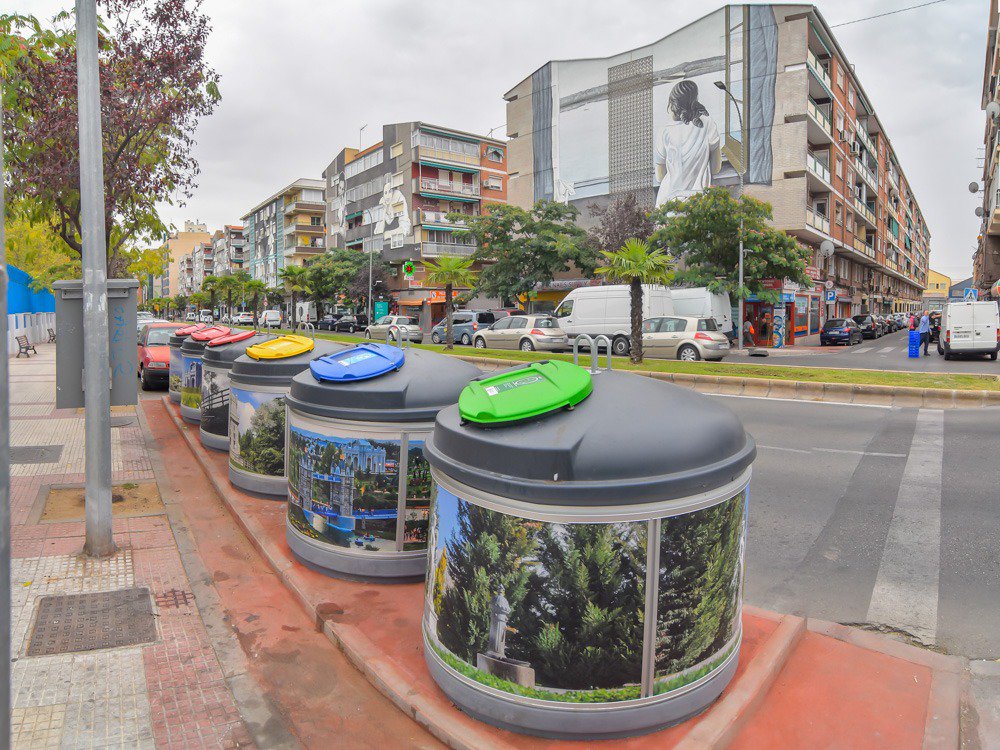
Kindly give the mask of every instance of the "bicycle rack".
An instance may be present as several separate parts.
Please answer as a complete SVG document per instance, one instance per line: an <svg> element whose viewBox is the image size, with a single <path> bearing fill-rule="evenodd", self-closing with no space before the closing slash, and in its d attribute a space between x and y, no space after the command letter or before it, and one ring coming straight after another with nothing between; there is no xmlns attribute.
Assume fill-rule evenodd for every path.
<svg viewBox="0 0 1000 750"><path fill-rule="evenodd" d="M401 328L395 324L389 326L386 335L386 344L391 345L397 345L402 349L409 348L409 334L407 330ZM397 335L394 340L392 336L393 329L395 329Z"/></svg>
<svg viewBox="0 0 1000 750"><path fill-rule="evenodd" d="M600 370L600 349L602 342L605 347L607 357L605 371L612 371L612 343L608 336L602 334L592 337L587 334L579 334L574 338L573 349L573 363L579 366L579 350L582 339L588 346L591 357L590 370L591 374L597 374Z"/></svg>

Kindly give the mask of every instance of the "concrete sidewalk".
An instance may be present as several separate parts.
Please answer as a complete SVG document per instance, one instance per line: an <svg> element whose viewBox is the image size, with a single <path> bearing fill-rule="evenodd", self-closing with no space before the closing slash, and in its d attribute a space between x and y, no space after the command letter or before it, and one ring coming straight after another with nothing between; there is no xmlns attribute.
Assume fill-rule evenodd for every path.
<svg viewBox="0 0 1000 750"><path fill-rule="evenodd" d="M883 636L835 624L774 613L746 607L743 620L744 638L737 676L719 701L702 715L686 723L645 737L600 743L610 748L745 748L800 747L819 748L956 748L960 741L960 704L968 669L964 660L920 649ZM383 586L333 579L301 566L293 559L285 541L285 504L249 496L228 484L227 456L201 447L197 429L182 422L175 407L165 400L144 404L150 422L169 418L231 514L305 610L369 680L404 712L453 748L555 748L581 745L535 738L498 730L470 719L454 707L432 681L424 665L421 640L422 584Z"/></svg>

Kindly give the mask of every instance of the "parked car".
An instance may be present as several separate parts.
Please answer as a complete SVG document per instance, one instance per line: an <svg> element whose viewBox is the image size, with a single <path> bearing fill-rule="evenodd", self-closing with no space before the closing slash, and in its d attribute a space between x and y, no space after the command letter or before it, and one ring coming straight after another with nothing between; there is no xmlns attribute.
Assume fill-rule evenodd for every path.
<svg viewBox="0 0 1000 750"><path fill-rule="evenodd" d="M453 312L453 321L454 341L466 345L471 345L476 331L486 328L496 322L497 317L492 311L474 311L460 310ZM431 341L436 344L444 343L446 336L446 318L432 328L431 333Z"/></svg>
<svg viewBox="0 0 1000 750"><path fill-rule="evenodd" d="M140 334L145 326L158 323L168 323L171 322L163 319L155 318L143 318L137 320L137 334Z"/></svg>
<svg viewBox="0 0 1000 750"><path fill-rule="evenodd" d="M711 360L722 360L730 351L729 340L714 317L663 316L648 319L643 322L643 351L645 355L686 361Z"/></svg>
<svg viewBox="0 0 1000 750"><path fill-rule="evenodd" d="M323 316L316 324L317 330L322 330L331 331L335 330L335 325L337 321L344 317L345 313L338 313L334 314L328 314Z"/></svg>
<svg viewBox="0 0 1000 750"><path fill-rule="evenodd" d="M168 384L170 354L169 345L169 338L176 329L183 327L183 324L160 321L145 323L139 330L137 336L137 373L143 390L149 390L156 386L164 387Z"/></svg>
<svg viewBox="0 0 1000 750"><path fill-rule="evenodd" d="M275 309L263 310L258 317L258 327L280 327L282 323L282 314L281 310Z"/></svg>
<svg viewBox="0 0 1000 750"><path fill-rule="evenodd" d="M248 311L244 311L240 312L237 312L232 315L231 321L233 324L244 325L254 325L254 320L253 313Z"/></svg>
<svg viewBox="0 0 1000 750"><path fill-rule="evenodd" d="M395 340L396 334L390 331L390 327L396 326L405 334L409 341L418 343L422 342L423 334L416 317L393 315L387 315L381 317L372 324L367 326L365 330L365 338L383 341L388 340Z"/></svg>
<svg viewBox="0 0 1000 750"><path fill-rule="evenodd" d="M193 310L185 314L185 320L189 322L197 322L197 315Z"/></svg>
<svg viewBox="0 0 1000 750"><path fill-rule="evenodd" d="M852 318L860 328L864 339L874 339L878 337L878 326L874 316L867 314L856 315Z"/></svg>
<svg viewBox="0 0 1000 750"><path fill-rule="evenodd" d="M210 324L214 323L215 321L213 312L210 310L200 310L198 317L198 322Z"/></svg>
<svg viewBox="0 0 1000 750"><path fill-rule="evenodd" d="M956 354L988 354L991 360L996 360L1000 349L1000 309L995 301L981 302L954 302L947 304L940 319L940 335L937 347L939 353L948 361Z"/></svg>
<svg viewBox="0 0 1000 750"><path fill-rule="evenodd" d="M332 330L336 332L344 332L352 334L365 329L368 323L367 315L362 314L356 315L345 315L335 322Z"/></svg>
<svg viewBox="0 0 1000 750"><path fill-rule="evenodd" d="M820 333L820 340L821 346L844 344L848 346L861 343L863 339L862 329L853 319L848 318L827 319Z"/></svg>
<svg viewBox="0 0 1000 750"><path fill-rule="evenodd" d="M477 331L474 336L473 344L476 348L511 349L519 349L523 351L557 351L569 347L569 337L560 327L557 319L548 314L522 314L509 316L499 319L488 328Z"/></svg>

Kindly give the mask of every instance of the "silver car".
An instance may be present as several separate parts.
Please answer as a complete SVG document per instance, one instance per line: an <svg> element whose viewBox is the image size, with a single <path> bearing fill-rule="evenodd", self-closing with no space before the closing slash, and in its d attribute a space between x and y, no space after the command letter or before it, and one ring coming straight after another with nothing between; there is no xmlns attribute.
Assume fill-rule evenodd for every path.
<svg viewBox="0 0 1000 750"><path fill-rule="evenodd" d="M401 331L405 332L409 341L417 343L422 342L423 333L416 318L407 316L387 315L378 319L365 329L365 338L381 341L385 341L388 336L391 340L395 340L396 336L395 332L390 333L390 326L397 326Z"/></svg>
<svg viewBox="0 0 1000 750"><path fill-rule="evenodd" d="M728 339L718 328L717 321L713 318L671 316L646 319L643 324L643 354L653 357L676 359L687 361L710 360L721 360L731 351Z"/></svg>
<svg viewBox="0 0 1000 750"><path fill-rule="evenodd" d="M519 349L523 351L555 351L567 348L569 344L567 334L561 330L556 319L550 315L515 315L498 319L488 328L477 331L472 342L476 348L507 349Z"/></svg>

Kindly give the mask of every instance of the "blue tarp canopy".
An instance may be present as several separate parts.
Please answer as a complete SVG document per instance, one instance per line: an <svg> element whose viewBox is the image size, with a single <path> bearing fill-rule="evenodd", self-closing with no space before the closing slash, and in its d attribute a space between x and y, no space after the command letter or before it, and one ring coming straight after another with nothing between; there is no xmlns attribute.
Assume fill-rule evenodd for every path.
<svg viewBox="0 0 1000 750"><path fill-rule="evenodd" d="M55 312L55 300L51 292L47 290L34 291L31 287L33 279L30 274L12 265L7 264L8 278L7 292L8 298L8 314L35 313L50 313Z"/></svg>

